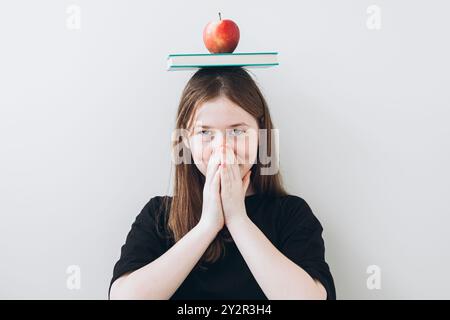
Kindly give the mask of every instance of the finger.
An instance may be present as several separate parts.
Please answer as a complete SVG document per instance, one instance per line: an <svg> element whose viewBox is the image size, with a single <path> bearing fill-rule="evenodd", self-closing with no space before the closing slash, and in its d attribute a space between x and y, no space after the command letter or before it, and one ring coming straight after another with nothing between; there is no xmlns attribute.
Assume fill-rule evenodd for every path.
<svg viewBox="0 0 450 320"><path fill-rule="evenodd" d="M223 145L221 148L220 146L220 153L221 163L225 168L227 163L226 154L226 149Z"/></svg>
<svg viewBox="0 0 450 320"><path fill-rule="evenodd" d="M231 171L231 175L233 179L237 181L242 179L241 176L240 170L236 155L232 151L232 164L230 165Z"/></svg>
<svg viewBox="0 0 450 320"><path fill-rule="evenodd" d="M220 188L221 179L221 168L219 167L216 171L212 179L211 184L211 190L214 192L219 192Z"/></svg>
<svg viewBox="0 0 450 320"><path fill-rule="evenodd" d="M232 163L232 155L229 153L232 152L232 151L229 146L223 145L220 147L219 147L221 154L221 163L226 165L224 166L226 166Z"/></svg>
<svg viewBox="0 0 450 320"><path fill-rule="evenodd" d="M241 178L240 176L239 167L237 162L237 158L232 148L228 146L225 146L225 159L226 166L231 168L230 172L229 172L231 180L232 179L236 179Z"/></svg>
<svg viewBox="0 0 450 320"><path fill-rule="evenodd" d="M220 164L219 158L219 154L217 152L213 152L210 157L209 160L207 168L206 177L206 182L204 183L210 183L210 182L218 168Z"/></svg>
<svg viewBox="0 0 450 320"><path fill-rule="evenodd" d="M238 181L242 179L241 176L239 164L236 161L231 167L232 175L234 180Z"/></svg>
<svg viewBox="0 0 450 320"><path fill-rule="evenodd" d="M226 147L226 152L227 164L235 164L236 162L236 157L234 153L234 151L231 147L227 146Z"/></svg>
<svg viewBox="0 0 450 320"><path fill-rule="evenodd" d="M222 189L227 188L228 188L229 184L230 184L229 171L229 167L225 167L222 163L221 168L221 183Z"/></svg>
<svg viewBox="0 0 450 320"><path fill-rule="evenodd" d="M232 169L228 172L230 179L237 179L236 170L236 168L232 168L236 165L237 162L236 157L232 148L227 145L223 147L223 149L224 167Z"/></svg>

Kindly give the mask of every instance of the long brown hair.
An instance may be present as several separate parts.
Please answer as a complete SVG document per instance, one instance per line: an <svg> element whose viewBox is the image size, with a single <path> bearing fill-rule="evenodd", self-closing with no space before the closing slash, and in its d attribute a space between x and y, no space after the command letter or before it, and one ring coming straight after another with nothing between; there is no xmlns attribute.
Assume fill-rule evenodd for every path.
<svg viewBox="0 0 450 320"><path fill-rule="evenodd" d="M272 147L271 130L273 126L267 104L258 86L246 70L240 67L210 67L199 69L191 78L186 85L182 93L176 117L176 129L184 129L189 130L197 107L203 103L223 95L252 115L257 121L259 129L267 129L267 155L272 156ZM197 224L201 216L203 192L205 177L198 169L191 158L189 163L175 164L175 171L173 195L167 222L167 226L175 242L179 240ZM251 184L256 194L267 196L281 196L287 194L283 187L279 170L276 174L268 175L261 175L261 168L270 165L261 163L258 155L257 160L251 169ZM218 260L224 253L226 241L231 241L228 231L225 227L210 245L197 265L203 262L212 263ZM173 141L173 149L182 142L183 136Z"/></svg>

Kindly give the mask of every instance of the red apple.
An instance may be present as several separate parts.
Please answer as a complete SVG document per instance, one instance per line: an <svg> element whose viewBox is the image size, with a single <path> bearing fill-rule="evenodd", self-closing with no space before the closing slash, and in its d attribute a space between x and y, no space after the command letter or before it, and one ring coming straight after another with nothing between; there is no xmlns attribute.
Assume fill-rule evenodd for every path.
<svg viewBox="0 0 450 320"><path fill-rule="evenodd" d="M221 15L219 12L219 21L212 21L207 24L203 31L203 40L206 47L211 53L232 53L237 46L239 41L240 35L239 29L236 23L231 20L227 19L221 20Z"/></svg>

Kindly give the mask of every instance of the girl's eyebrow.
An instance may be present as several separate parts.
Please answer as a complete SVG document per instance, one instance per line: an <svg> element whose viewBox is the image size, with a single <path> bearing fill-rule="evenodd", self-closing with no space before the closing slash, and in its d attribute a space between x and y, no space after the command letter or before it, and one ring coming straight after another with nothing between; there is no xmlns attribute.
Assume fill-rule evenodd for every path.
<svg viewBox="0 0 450 320"><path fill-rule="evenodd" d="M233 124L229 126L227 127L236 127L243 126L247 126L249 125L244 122L242 122L240 123ZM213 126L205 125L197 124L196 127L200 127L209 129L210 128L214 128Z"/></svg>

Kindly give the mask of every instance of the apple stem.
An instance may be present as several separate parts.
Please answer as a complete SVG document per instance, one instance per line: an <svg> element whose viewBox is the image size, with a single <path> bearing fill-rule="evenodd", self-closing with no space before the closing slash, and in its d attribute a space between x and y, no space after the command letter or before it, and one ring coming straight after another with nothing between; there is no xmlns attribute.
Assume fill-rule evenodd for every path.
<svg viewBox="0 0 450 320"><path fill-rule="evenodd" d="M219 13L219 20L221 20L221 13L219 11L218 15Z"/></svg>

